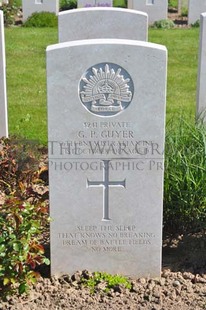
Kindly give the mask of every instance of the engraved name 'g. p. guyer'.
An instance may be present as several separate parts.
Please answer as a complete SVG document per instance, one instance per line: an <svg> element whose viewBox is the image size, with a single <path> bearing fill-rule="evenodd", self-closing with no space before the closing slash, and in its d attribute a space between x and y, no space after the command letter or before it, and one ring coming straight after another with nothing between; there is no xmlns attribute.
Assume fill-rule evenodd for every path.
<svg viewBox="0 0 206 310"><path fill-rule="evenodd" d="M110 63L102 63L94 66L87 70L87 71L82 77L80 81L79 88L79 92L81 101L85 108L90 111L90 112L99 116L113 116L127 108L129 105L131 103L134 91L134 87L132 79L128 72L124 69L118 65Z"/></svg>

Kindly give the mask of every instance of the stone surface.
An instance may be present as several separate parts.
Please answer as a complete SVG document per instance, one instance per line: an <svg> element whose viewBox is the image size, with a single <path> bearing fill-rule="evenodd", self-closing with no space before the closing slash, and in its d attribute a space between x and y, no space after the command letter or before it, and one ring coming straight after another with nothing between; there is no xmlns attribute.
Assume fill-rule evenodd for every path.
<svg viewBox="0 0 206 310"><path fill-rule="evenodd" d="M97 7L112 7L113 5L113 0L78 0L77 3L78 8L82 8Z"/></svg>
<svg viewBox="0 0 206 310"><path fill-rule="evenodd" d="M206 86L205 88L206 82L206 13L202 13L204 14L201 14L200 22L201 20L200 32L199 53L198 77L197 88L197 102L196 115L197 119L201 118L205 123L206 121Z"/></svg>
<svg viewBox="0 0 206 310"><path fill-rule="evenodd" d="M65 42L75 40L93 39L106 38L127 39L147 41L148 33L148 18L146 13L139 12L132 10L123 9L119 8L93 8L89 9L85 9L71 10L59 13L58 17L59 21L59 42Z"/></svg>
<svg viewBox="0 0 206 310"><path fill-rule="evenodd" d="M200 20L200 14L206 12L206 0L201 0L195 1L197 0L189 0L188 18L188 24L192 24L196 22L198 20Z"/></svg>
<svg viewBox="0 0 206 310"><path fill-rule="evenodd" d="M9 0L4 0L0 1L0 3L1 7L2 5L3 4L8 4L9 2Z"/></svg>
<svg viewBox="0 0 206 310"><path fill-rule="evenodd" d="M188 13L188 9L189 3L188 5L189 0L178 0L178 4L177 6L178 12L177 10L177 15L180 17L186 13L186 10ZM168 18L170 18L170 14L168 14Z"/></svg>
<svg viewBox="0 0 206 310"><path fill-rule="evenodd" d="M149 24L153 24L156 21L163 19L167 19L168 7L168 1L166 0L128 0L128 7L129 9L133 9L145 12L148 14L149 20Z"/></svg>
<svg viewBox="0 0 206 310"><path fill-rule="evenodd" d="M4 12L0 11L0 61L0 110L0 137L4 136L8 137L8 125L7 106L7 102L6 83L6 68L5 51L5 47L4 28L4 20L3 13Z"/></svg>
<svg viewBox="0 0 206 310"><path fill-rule="evenodd" d="M71 273L77 270L105 271L111 273L140 276L160 276L161 263L163 181L163 157L165 126L166 75L167 53L165 47L141 41L105 39L61 43L47 48L48 127L49 153L51 229L51 274L60 274Z"/></svg>
<svg viewBox="0 0 206 310"><path fill-rule="evenodd" d="M34 13L35 12L43 12L41 11L51 12L57 14L58 14L59 10L59 0L22 0L23 19L24 23L28 18L28 17Z"/></svg>
<svg viewBox="0 0 206 310"><path fill-rule="evenodd" d="M184 8L188 8L189 2L189 0L182 0L180 1L181 3L181 7Z"/></svg>
<svg viewBox="0 0 206 310"><path fill-rule="evenodd" d="M95 5L95 0L78 0L77 3L77 7L80 8L87 8L94 7Z"/></svg>

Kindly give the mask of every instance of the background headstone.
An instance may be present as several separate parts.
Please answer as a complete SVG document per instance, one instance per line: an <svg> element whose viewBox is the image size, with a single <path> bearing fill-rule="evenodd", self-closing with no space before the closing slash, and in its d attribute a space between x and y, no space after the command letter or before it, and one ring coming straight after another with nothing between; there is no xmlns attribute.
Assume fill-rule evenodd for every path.
<svg viewBox="0 0 206 310"><path fill-rule="evenodd" d="M189 0L178 0L178 14L181 15L182 13L186 13L186 10L188 13L188 9L189 3L188 5Z"/></svg>
<svg viewBox="0 0 206 310"><path fill-rule="evenodd" d="M63 12L59 13L58 17L59 37L59 42L63 42L75 40L87 39L106 38L129 39L147 41L148 33L148 17L146 13L140 12L133 10L124 9L118 8L92 8L90 9L84 9L70 10Z"/></svg>
<svg viewBox="0 0 206 310"><path fill-rule="evenodd" d="M9 0L4 0L0 1L0 3L1 7L3 4L8 4L9 2Z"/></svg>
<svg viewBox="0 0 206 310"><path fill-rule="evenodd" d="M5 51L5 47L4 28L4 18L3 13L4 12L0 11L0 137L4 137L2 136L8 137L8 125L7 106L7 102L6 83L6 68Z"/></svg>
<svg viewBox="0 0 206 310"><path fill-rule="evenodd" d="M196 22L198 20L200 20L200 14L204 12L206 12L206 0L189 0L188 18L188 24L192 24Z"/></svg>
<svg viewBox="0 0 206 310"><path fill-rule="evenodd" d="M50 209L51 213L51 273L56 275L75 272L82 269L139 276L160 276L161 264L163 184L163 158L165 126L166 78L167 53L165 47L158 45L140 41L129 40L99 39L61 43L47 48L47 75L48 109Z"/></svg>
<svg viewBox="0 0 206 310"><path fill-rule="evenodd" d="M196 117L202 119L205 123L206 121L206 13L202 13L200 17L201 26L200 27L200 33L199 54L199 62L198 73L197 94L197 102Z"/></svg>
<svg viewBox="0 0 206 310"><path fill-rule="evenodd" d="M24 23L27 19L27 18L35 12L43 12L43 11L47 12L51 12L56 14L57 15L59 11L59 0L22 0L23 19Z"/></svg>
<svg viewBox="0 0 206 310"><path fill-rule="evenodd" d="M110 1L106 0L96 0L96 6L99 7L113 7L113 0L108 0Z"/></svg>
<svg viewBox="0 0 206 310"><path fill-rule="evenodd" d="M97 1L93 0L78 0L77 3L77 7L80 8L84 8L93 7L95 6L95 2Z"/></svg>
<svg viewBox="0 0 206 310"><path fill-rule="evenodd" d="M167 19L168 9L168 1L166 0L128 0L128 7L129 9L133 9L145 12L148 14L149 22L149 24L153 24L156 21L164 19Z"/></svg>
<svg viewBox="0 0 206 310"><path fill-rule="evenodd" d="M82 8L97 7L112 7L113 5L113 0L78 0L77 4L78 8Z"/></svg>

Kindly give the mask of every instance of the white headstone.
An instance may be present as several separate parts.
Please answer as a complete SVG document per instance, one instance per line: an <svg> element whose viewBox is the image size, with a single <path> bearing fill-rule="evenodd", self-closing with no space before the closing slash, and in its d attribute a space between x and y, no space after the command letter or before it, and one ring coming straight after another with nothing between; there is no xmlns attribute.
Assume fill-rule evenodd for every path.
<svg viewBox="0 0 206 310"><path fill-rule="evenodd" d="M116 8L93 8L89 9L84 9L70 10L63 12L59 13L58 17L59 33L59 42L65 42L75 40L93 39L102 38L106 38L129 39L147 41L148 33L148 17L146 13L126 9Z"/></svg>
<svg viewBox="0 0 206 310"><path fill-rule="evenodd" d="M188 20L188 24L192 24L196 22L198 20L200 20L200 14L204 12L206 12L206 0L189 0Z"/></svg>
<svg viewBox="0 0 206 310"><path fill-rule="evenodd" d="M159 276L161 268L163 183L163 157L165 128L166 74L167 53L165 47L141 41L112 39L97 39L62 43L47 48L48 129L49 147L49 171L51 223L51 273L57 275L83 269L139 276Z"/></svg>
<svg viewBox="0 0 206 310"><path fill-rule="evenodd" d="M0 137L4 137L2 136L8 137L8 125L7 106L7 102L6 83L6 68L5 51L5 47L4 28L4 18L3 13L4 12L0 11Z"/></svg>
<svg viewBox="0 0 206 310"><path fill-rule="evenodd" d="M200 31L199 55L198 79L197 88L197 104L196 115L197 119L200 119L206 122L206 13L202 13L200 17L201 24Z"/></svg>
<svg viewBox="0 0 206 310"><path fill-rule="evenodd" d="M8 4L9 2L9 0L4 0L0 1L0 3L1 7L3 4Z"/></svg>
<svg viewBox="0 0 206 310"><path fill-rule="evenodd" d="M178 13L177 11L178 15L186 14L184 13L188 12L188 1L190 0L178 0Z"/></svg>
<svg viewBox="0 0 206 310"><path fill-rule="evenodd" d="M184 8L188 8L189 2L189 0L179 0L181 3L181 7Z"/></svg>
<svg viewBox="0 0 206 310"><path fill-rule="evenodd" d="M47 12L51 12L56 14L57 15L59 11L59 0L22 0L23 19L24 23L28 18L30 16L36 12L43 12L43 11Z"/></svg>
<svg viewBox="0 0 206 310"><path fill-rule="evenodd" d="M156 21L164 19L167 19L168 9L168 1L166 0L128 0L128 7L129 9L133 9L145 12L148 14L149 20L149 24L153 24Z"/></svg>
<svg viewBox="0 0 206 310"><path fill-rule="evenodd" d="M80 8L86 8L95 7L95 0L78 0L77 3L77 7Z"/></svg>
<svg viewBox="0 0 206 310"><path fill-rule="evenodd" d="M83 8L100 7L112 7L113 5L113 0L78 0L77 4L78 8Z"/></svg>

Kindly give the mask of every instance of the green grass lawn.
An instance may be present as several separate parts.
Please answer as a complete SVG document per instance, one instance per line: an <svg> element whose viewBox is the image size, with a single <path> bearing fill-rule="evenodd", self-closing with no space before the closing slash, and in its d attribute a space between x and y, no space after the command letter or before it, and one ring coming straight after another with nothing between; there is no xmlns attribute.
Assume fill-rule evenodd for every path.
<svg viewBox="0 0 206 310"><path fill-rule="evenodd" d="M44 143L46 143L47 137L46 95L46 73L45 54L46 46L57 42L57 30L50 28L45 29L25 28L11 28L6 30L6 45L7 67L7 88L8 96L9 118L9 130L10 134L24 137L28 139L34 139Z"/></svg>
<svg viewBox="0 0 206 310"><path fill-rule="evenodd" d="M206 218L206 161L205 151L206 147L205 127L195 126L196 89L198 54L199 29L192 29L175 29L165 30L149 29L149 41L165 45L168 49L168 73L167 96L167 122L165 156L164 208L164 227L169 229L178 230L205 228ZM20 28L6 29L7 78L9 117L9 129L10 135L14 135L44 144L47 144L47 119L46 96L46 77L45 54L46 47L51 44L57 43L57 28Z"/></svg>
<svg viewBox="0 0 206 310"><path fill-rule="evenodd" d="M167 93L167 115L168 121L171 117L174 118L178 115L183 115L194 120L196 105L196 90L197 80L198 64L199 28L192 28L190 29L180 29L160 30L150 29L149 34L149 41L155 43L162 44L166 46L168 50L168 70Z"/></svg>
<svg viewBox="0 0 206 310"><path fill-rule="evenodd" d="M17 135L29 139L36 140L42 143L46 144L47 140L46 90L46 75L45 54L46 46L57 43L57 29L51 28L21 28L6 28L6 45L7 67L7 83L9 114L9 131L11 135ZM163 30L149 29L149 41L152 42L165 45L168 49L168 71L167 104L167 119L177 119L179 115L184 114L193 122L195 114L196 86L198 54L199 29L177 29Z"/></svg>

